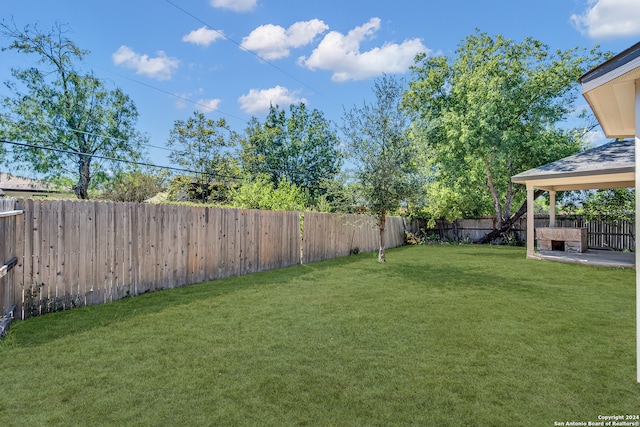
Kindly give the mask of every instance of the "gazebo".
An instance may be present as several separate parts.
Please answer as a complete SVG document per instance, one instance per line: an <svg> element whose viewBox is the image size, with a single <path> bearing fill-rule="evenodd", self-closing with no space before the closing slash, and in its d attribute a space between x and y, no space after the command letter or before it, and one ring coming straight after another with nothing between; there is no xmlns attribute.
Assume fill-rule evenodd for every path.
<svg viewBox="0 0 640 427"><path fill-rule="evenodd" d="M635 140L615 141L545 165L523 172L512 177L512 182L526 185L527 191L527 212L533 212L534 190L539 189L548 191L550 196L550 212L549 229L538 229L538 249L553 249L541 245L542 237L548 237L551 241L567 243L567 249L584 253L587 245L580 240L586 238L585 230L555 228L555 200L557 191L620 188L635 187ZM534 248L534 215L527 215L527 258L538 258ZM575 242L577 246L568 246Z"/></svg>
<svg viewBox="0 0 640 427"><path fill-rule="evenodd" d="M589 104L607 137L619 139L624 138L633 138L634 154L640 145L640 42L579 77L583 95ZM638 168L636 156L631 157L629 151L631 142L627 142L626 154L620 141L604 145L599 153L613 155L618 160L606 165L597 165L598 151L585 152L583 158L592 157L582 163L584 168L578 173L578 169L554 176L552 172L545 178L544 171L539 168L512 177L513 181L526 184L528 197L527 212L533 212L533 194L536 187L549 190L552 196L561 189L594 188L638 187L639 179L636 172ZM640 279L636 270L636 315L637 381L640 382ZM533 215L527 215L527 256L534 255L533 247L534 233ZM637 236L640 223L640 199L636 197L635 235ZM558 162L547 165L550 170L560 172ZM635 254L636 266L640 265L640 256L637 250ZM572 163L571 158L563 159L567 165ZM522 175L529 174L528 179Z"/></svg>

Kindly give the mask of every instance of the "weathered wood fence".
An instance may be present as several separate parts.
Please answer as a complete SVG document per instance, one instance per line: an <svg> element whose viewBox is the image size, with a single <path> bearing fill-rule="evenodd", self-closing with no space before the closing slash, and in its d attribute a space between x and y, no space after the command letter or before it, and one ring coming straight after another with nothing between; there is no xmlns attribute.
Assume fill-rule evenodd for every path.
<svg viewBox="0 0 640 427"><path fill-rule="evenodd" d="M17 256L18 262L11 277L0 282L0 302L3 308L17 304L16 317L23 318L38 314L92 304L98 304L161 289L173 288L205 281L349 255L356 248L362 252L377 250L378 244L378 230L374 217L304 212L266 211L168 205L78 201L18 200L14 208L25 213L5 218L0 224L1 257ZM405 243L401 218L389 218L387 222L387 247L396 247Z"/></svg>
<svg viewBox="0 0 640 427"><path fill-rule="evenodd" d="M0 199L0 318L15 304L18 318L85 305L102 303L161 289L172 288L232 276L346 256L351 253L376 251L378 247L378 227L373 216L299 212L269 211L105 202ZM558 217L557 226L588 228L589 248L635 249L633 224L609 225L603 222ZM474 240L495 227L492 217L473 220L460 220L453 223L441 222L427 233L436 233L445 238ZM385 245L390 248L404 245L404 229L418 230L419 224L405 224L401 217L389 217L386 224ZM524 241L526 237L526 220L524 217L512 230ZM536 217L536 226L548 226L548 217Z"/></svg>
<svg viewBox="0 0 640 427"><path fill-rule="evenodd" d="M556 221L556 227L583 227L587 228L588 247L594 249L635 250L635 234L634 222L620 221L613 223L600 220L591 220L578 216L557 216ZM496 228L496 220L492 217L475 219L463 219L452 222L438 221L434 228L427 228L423 223L421 226L427 234L435 234L444 239L450 239L458 241L467 239L474 242ZM511 232L522 242L526 241L526 215L512 226ZM536 227L549 227L549 217L545 215L536 215L534 223Z"/></svg>
<svg viewBox="0 0 640 427"><path fill-rule="evenodd" d="M314 212L304 212L303 253L303 263L311 263L346 256L354 252L370 252L379 249L379 231L375 217L366 215L344 214L334 214ZM391 248L403 245L405 241L403 218L397 217L388 217L385 226L385 246Z"/></svg>
<svg viewBox="0 0 640 427"><path fill-rule="evenodd" d="M573 227L571 228L584 227L587 229L587 242L589 248L598 249L627 250L635 251L635 226L633 222L625 221L616 221L588 220L583 217L576 216L574 217L560 217L556 219L556 226L563 227ZM538 220L544 223L544 219Z"/></svg>

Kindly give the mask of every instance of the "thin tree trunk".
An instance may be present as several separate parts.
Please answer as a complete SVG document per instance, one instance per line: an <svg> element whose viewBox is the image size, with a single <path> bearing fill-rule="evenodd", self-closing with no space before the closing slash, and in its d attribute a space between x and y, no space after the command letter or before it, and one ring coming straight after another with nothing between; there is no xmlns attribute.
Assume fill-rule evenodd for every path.
<svg viewBox="0 0 640 427"><path fill-rule="evenodd" d="M384 209L380 214L379 221L379 241L380 245L379 250L378 262L386 262L385 251L385 240L384 236L385 232L386 212Z"/></svg>

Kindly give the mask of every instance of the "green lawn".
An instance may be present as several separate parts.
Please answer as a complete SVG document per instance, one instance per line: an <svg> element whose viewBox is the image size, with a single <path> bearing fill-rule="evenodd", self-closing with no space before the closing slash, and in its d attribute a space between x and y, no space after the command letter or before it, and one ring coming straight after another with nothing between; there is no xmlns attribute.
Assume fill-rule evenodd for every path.
<svg viewBox="0 0 640 427"><path fill-rule="evenodd" d="M553 426L555 422L598 421L598 415L639 414L640 392L635 370L635 271L526 260L523 248L463 245L406 247L388 251L386 265L377 264L375 253L201 284L16 322L0 344L0 426L80 425L347 426Z"/></svg>

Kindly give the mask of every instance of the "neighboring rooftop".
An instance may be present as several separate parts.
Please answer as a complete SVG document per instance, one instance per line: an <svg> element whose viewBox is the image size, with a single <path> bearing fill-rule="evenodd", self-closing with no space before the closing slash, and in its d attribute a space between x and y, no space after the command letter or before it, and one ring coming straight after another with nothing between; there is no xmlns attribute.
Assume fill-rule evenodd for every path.
<svg viewBox="0 0 640 427"><path fill-rule="evenodd" d="M42 196L64 194L71 190L66 189L61 189L49 182L23 177L4 172L0 172L0 190L7 196L21 197Z"/></svg>

